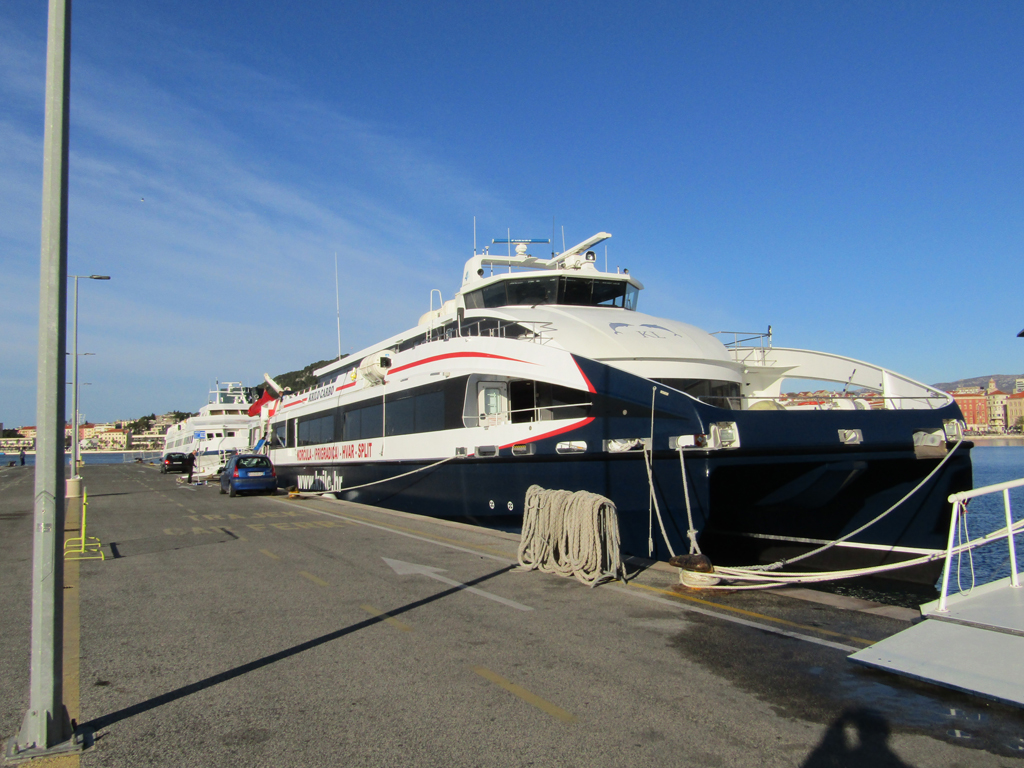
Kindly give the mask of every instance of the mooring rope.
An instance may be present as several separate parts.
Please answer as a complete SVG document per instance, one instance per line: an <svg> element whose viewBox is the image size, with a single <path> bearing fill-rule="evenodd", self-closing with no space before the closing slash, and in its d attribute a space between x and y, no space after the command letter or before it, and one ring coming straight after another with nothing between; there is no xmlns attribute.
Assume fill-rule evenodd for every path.
<svg viewBox="0 0 1024 768"><path fill-rule="evenodd" d="M330 491L322 491L312 492L312 495L317 496L345 492L374 485L399 479L414 474L431 469L454 459L457 456L451 456L429 465L418 468L395 476L389 477L359 485L346 487Z"/></svg>
<svg viewBox="0 0 1024 768"><path fill-rule="evenodd" d="M582 583L591 586L617 579L626 580L626 573L620 557L620 539L616 508L612 501L600 495L584 491L575 492L545 489L533 484L526 492L521 540L518 553L521 568L574 577Z"/></svg>

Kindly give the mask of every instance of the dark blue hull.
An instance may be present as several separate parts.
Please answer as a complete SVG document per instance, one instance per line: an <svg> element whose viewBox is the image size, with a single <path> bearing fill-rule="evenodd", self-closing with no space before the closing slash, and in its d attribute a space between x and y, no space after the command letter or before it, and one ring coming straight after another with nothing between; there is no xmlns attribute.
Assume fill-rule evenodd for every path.
<svg viewBox="0 0 1024 768"><path fill-rule="evenodd" d="M528 486L599 492L617 504L623 550L629 554L667 559L670 545L677 552L687 552L687 519L679 454L669 446L677 435L709 434L711 423L734 422L740 437L740 448L685 451L686 480L702 548L715 562L738 564L770 560L808 550L818 541L831 541L861 526L893 505L938 466L940 457L920 458L914 447L915 430L942 430L944 422L963 418L955 404L928 410L842 411L739 411L719 409L647 380L583 358L576 360L593 386L592 420L567 433L535 442L533 455L514 456L508 447L489 458L459 458L402 478L389 479L438 460L341 463L331 466L277 466L282 487L298 485L298 475L327 474L322 481L303 483L312 490L337 490L338 498L436 517L476 519L520 514ZM946 496L972 487L970 443L962 443L931 480L883 520L852 539L868 548L833 548L824 556L804 564L814 568L853 567L907 559L911 555L886 548L939 550L945 547L951 510ZM649 512L649 484L642 450L616 454L603 451L605 439L652 438L651 395L656 403L653 423L654 485L669 542ZM941 564L893 573L893 577L933 584ZM586 453L556 454L555 445L563 440L586 441ZM842 444L838 430L860 430L864 441L858 445ZM374 485L349 492L344 488L383 480Z"/></svg>

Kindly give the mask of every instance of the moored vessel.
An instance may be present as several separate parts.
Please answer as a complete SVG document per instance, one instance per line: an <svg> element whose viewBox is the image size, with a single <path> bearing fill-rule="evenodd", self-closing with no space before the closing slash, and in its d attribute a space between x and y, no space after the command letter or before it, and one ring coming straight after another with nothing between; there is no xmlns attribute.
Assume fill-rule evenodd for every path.
<svg viewBox="0 0 1024 768"><path fill-rule="evenodd" d="M477 519L520 515L529 485L597 492L616 502L623 550L640 556L667 557L669 550L686 551L694 537L716 562L771 561L849 537L805 564L811 567L849 567L896 562L943 549L950 511L947 495L971 487L970 443L962 440L961 413L950 395L875 365L834 354L776 347L770 334L710 334L684 322L645 315L637 307L643 285L627 272L602 272L591 248L611 235L601 233L547 260L531 256L522 242L508 256L477 253L465 263L461 288L452 299L422 316L417 326L318 370L316 388L284 396L262 407L263 430L282 484L365 503L441 517ZM793 379L838 382L845 388L842 395L793 400L783 395L783 382ZM933 584L939 566L929 563L895 575Z"/></svg>
<svg viewBox="0 0 1024 768"><path fill-rule="evenodd" d="M249 416L249 411L255 399L256 389L243 386L241 382L218 382L210 390L207 404L201 407L197 413L169 427L165 436L163 453L179 452L187 454L195 452L197 459L197 467L200 472L213 471L223 464L223 458L232 453L245 450L254 444L258 438L260 423L258 415Z"/></svg>

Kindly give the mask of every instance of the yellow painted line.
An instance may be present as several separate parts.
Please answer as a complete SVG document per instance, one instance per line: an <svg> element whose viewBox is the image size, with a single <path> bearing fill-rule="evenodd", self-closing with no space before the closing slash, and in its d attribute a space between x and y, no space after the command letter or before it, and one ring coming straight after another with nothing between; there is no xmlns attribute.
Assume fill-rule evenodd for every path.
<svg viewBox="0 0 1024 768"><path fill-rule="evenodd" d="M667 595L685 601L691 602L718 609L803 630L850 640L867 645L872 645L875 641L865 639L818 627L806 625L775 617L710 601L694 597L687 596L671 591L636 583L627 583L628 588L639 588Z"/></svg>
<svg viewBox="0 0 1024 768"><path fill-rule="evenodd" d="M380 611L369 604L360 605L360 608L374 616L379 617L384 619L384 621L402 631L408 632L412 631L412 627L396 619L385 612Z"/></svg>
<svg viewBox="0 0 1024 768"><path fill-rule="evenodd" d="M260 549L259 551L270 558L275 560L279 560L281 558L266 549Z"/></svg>
<svg viewBox="0 0 1024 768"><path fill-rule="evenodd" d="M81 722L80 703L80 597L79 562L75 560L67 560L64 565L63 646L63 699L69 717L76 722ZM78 768L80 762L78 754L70 754L47 760L40 760L38 764L54 768Z"/></svg>
<svg viewBox="0 0 1024 768"><path fill-rule="evenodd" d="M568 712L504 678L483 666L472 666L472 671L549 715L563 722L571 723L576 721L576 717Z"/></svg>
<svg viewBox="0 0 1024 768"><path fill-rule="evenodd" d="M325 587L330 586L327 582L312 574L304 571L299 571L299 575L300 575L308 579L317 585Z"/></svg>

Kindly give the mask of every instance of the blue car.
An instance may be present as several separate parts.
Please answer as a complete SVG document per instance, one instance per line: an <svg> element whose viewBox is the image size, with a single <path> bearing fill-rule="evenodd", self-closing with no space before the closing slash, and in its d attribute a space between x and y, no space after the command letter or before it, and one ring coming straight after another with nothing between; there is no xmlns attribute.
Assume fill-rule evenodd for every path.
<svg viewBox="0 0 1024 768"><path fill-rule="evenodd" d="M243 492L252 492L272 494L276 493L277 483L276 472L271 461L266 456L253 454L244 454L231 457L220 476L220 493L233 497Z"/></svg>

